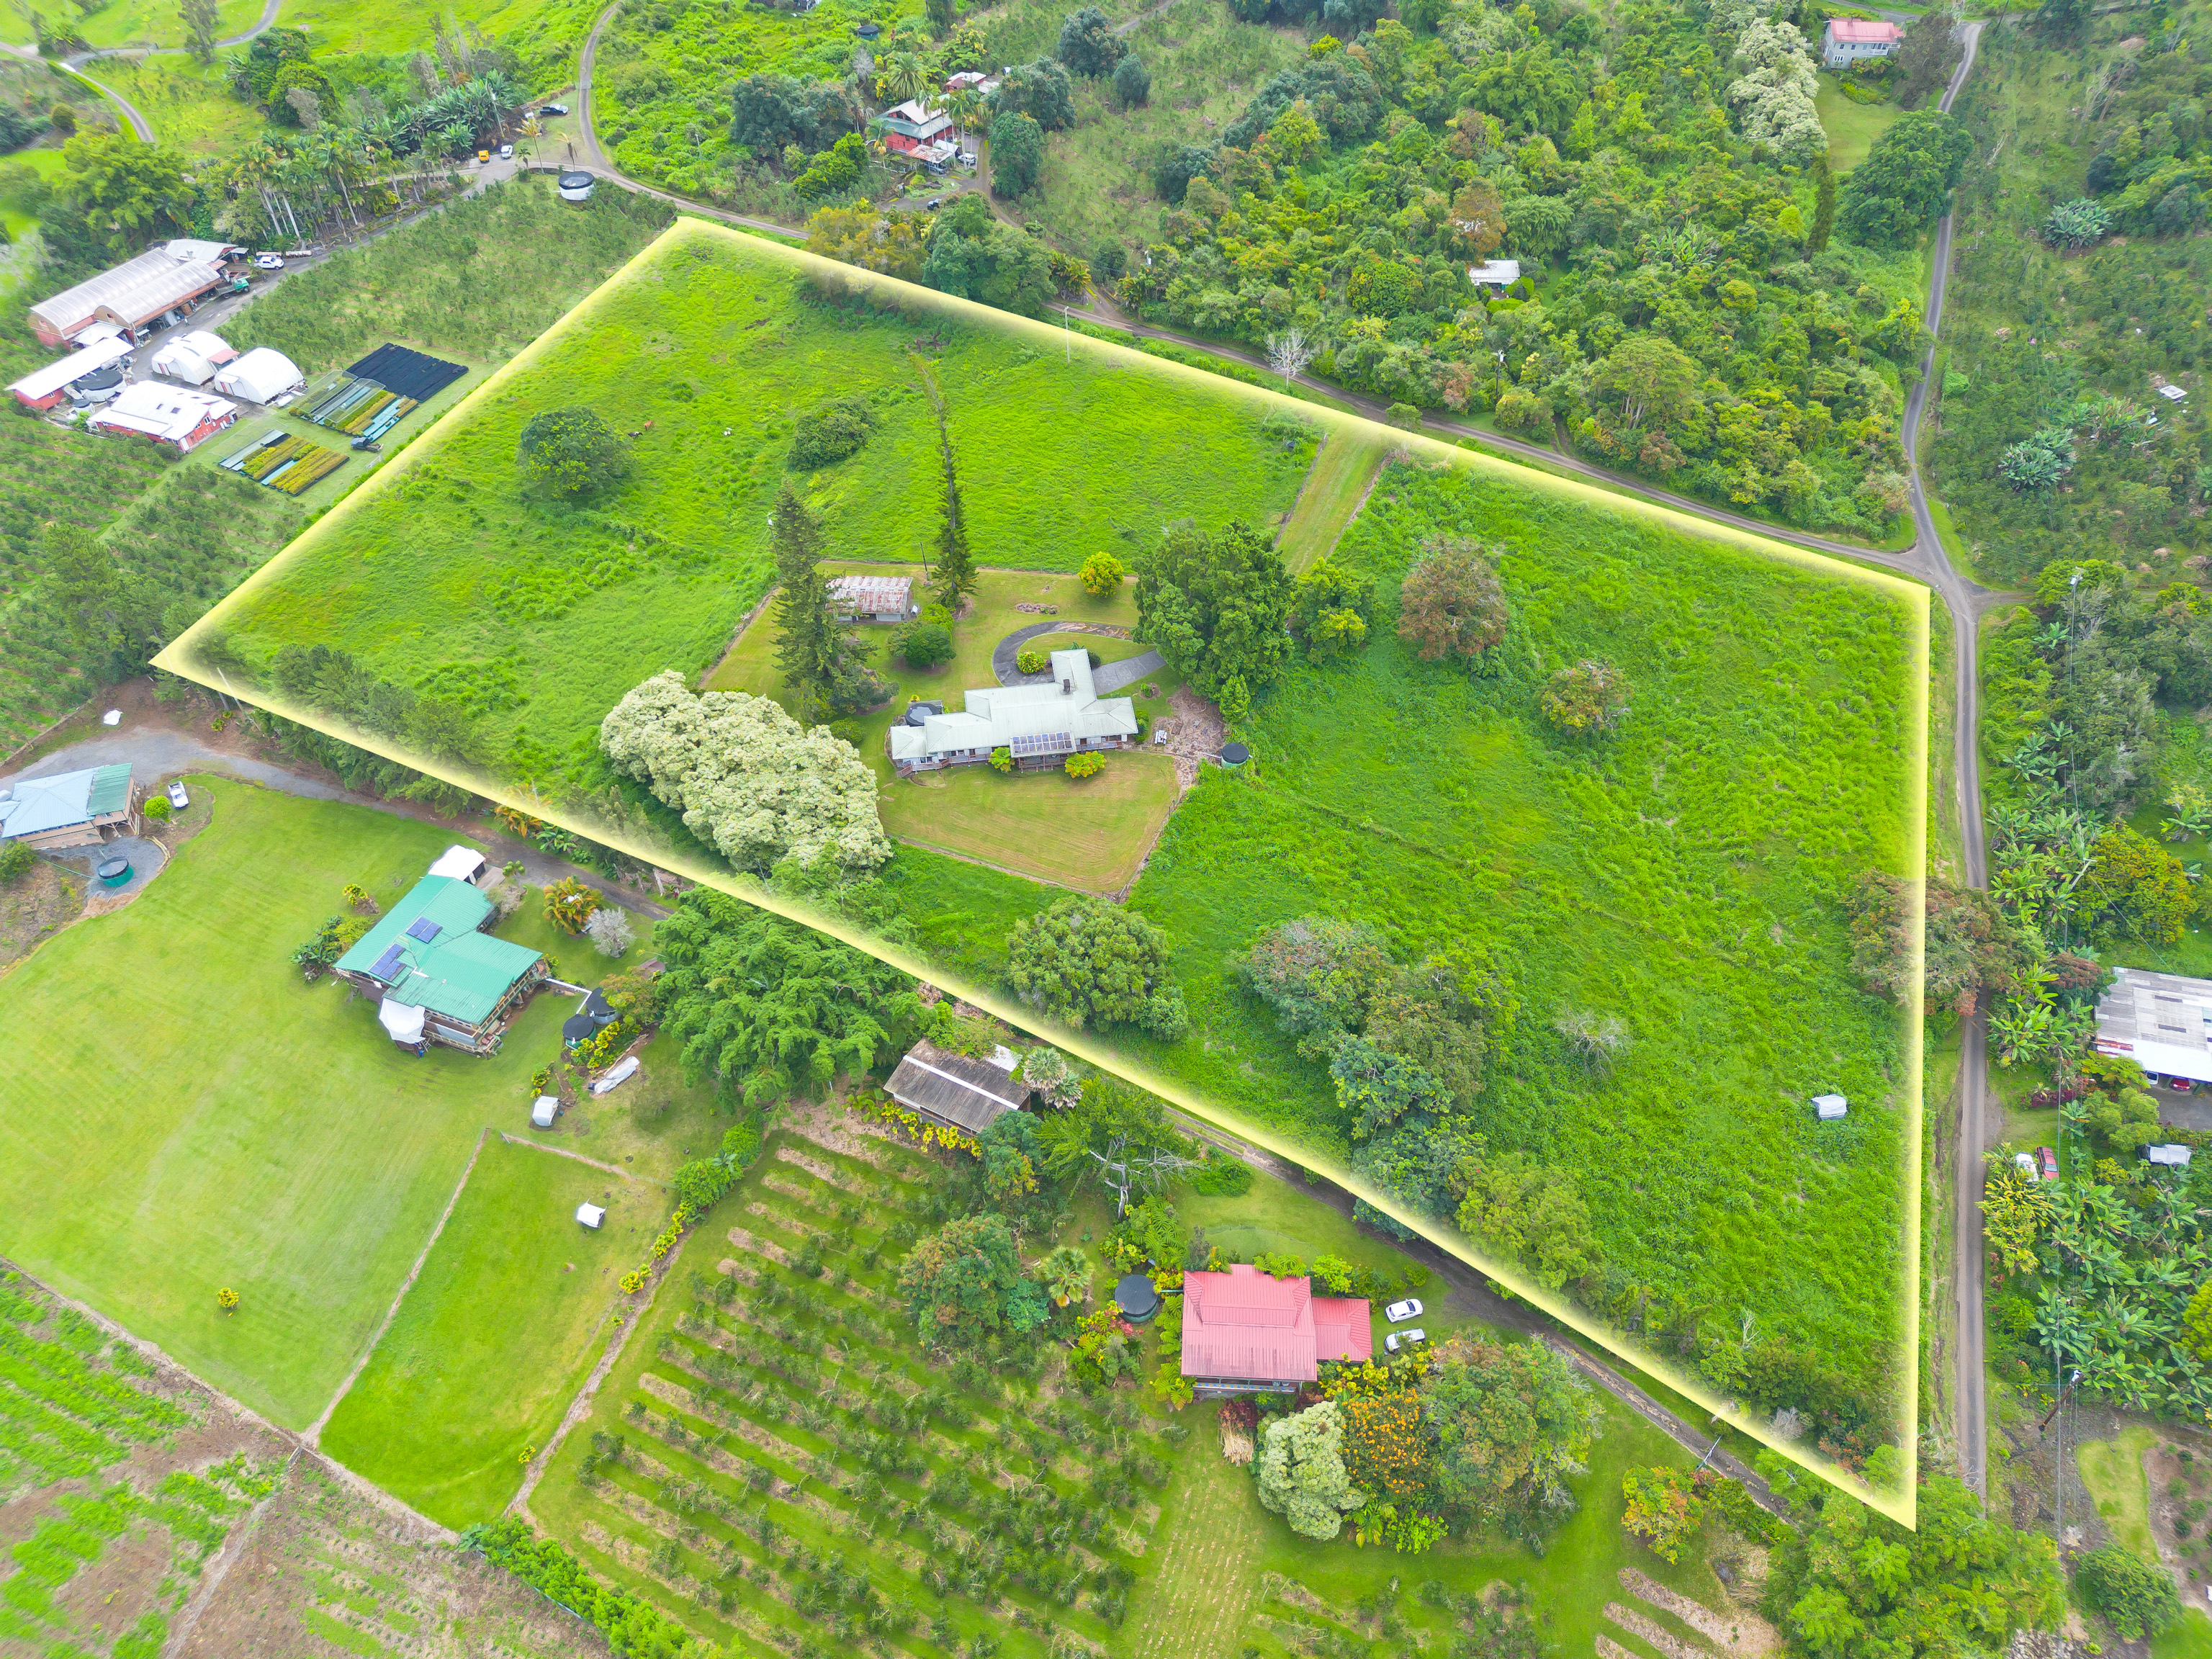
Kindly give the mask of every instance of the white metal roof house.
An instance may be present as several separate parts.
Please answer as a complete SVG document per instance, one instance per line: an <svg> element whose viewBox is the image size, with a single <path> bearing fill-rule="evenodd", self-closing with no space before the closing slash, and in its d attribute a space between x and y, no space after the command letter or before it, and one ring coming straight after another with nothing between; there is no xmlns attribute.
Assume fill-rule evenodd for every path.
<svg viewBox="0 0 2212 1659"><path fill-rule="evenodd" d="M1495 287L1502 289L1520 279L1522 264L1516 259L1492 259L1468 268L1468 275L1471 283L1478 287Z"/></svg>
<svg viewBox="0 0 2212 1659"><path fill-rule="evenodd" d="M270 347L256 348L220 369L215 378L216 389L228 395L264 405L305 386L305 376L289 357Z"/></svg>
<svg viewBox="0 0 2212 1659"><path fill-rule="evenodd" d="M2132 1060L2150 1074L2197 1082L2212 1081L2212 981L2122 967L2098 1006L2096 1047L2100 1053Z"/></svg>
<svg viewBox="0 0 2212 1659"><path fill-rule="evenodd" d="M50 409L59 402L70 384L131 355L132 347L118 334L84 347L36 370L6 387L27 408L40 410Z"/></svg>
<svg viewBox="0 0 2212 1659"><path fill-rule="evenodd" d="M428 867L427 873L431 876L453 878L473 884L484 873L488 862L482 853L461 844L450 845Z"/></svg>
<svg viewBox="0 0 2212 1659"><path fill-rule="evenodd" d="M131 384L87 419L90 429L117 432L172 447L181 455L236 421L237 405L208 393L145 381Z"/></svg>
<svg viewBox="0 0 2212 1659"><path fill-rule="evenodd" d="M1139 730L1133 699L1097 697L1087 651L1066 650L1051 653L1051 681L1032 684L969 689L963 713L930 713L917 708L887 733L890 755L902 774L987 761L994 748L1008 748L1018 767L1030 770L1059 765L1073 751L1124 747Z"/></svg>
<svg viewBox="0 0 2212 1659"><path fill-rule="evenodd" d="M169 341L152 358L149 367L155 374L185 381L195 386L204 386L216 376L220 367L235 359L239 354L214 333L195 329Z"/></svg>
<svg viewBox="0 0 2212 1659"><path fill-rule="evenodd" d="M849 574L834 578L830 586L830 607L836 621L845 622L901 623L919 613L911 600L912 581L908 578Z"/></svg>
<svg viewBox="0 0 2212 1659"><path fill-rule="evenodd" d="M31 307L27 317L37 337L46 346L58 346L95 323L107 323L134 331L171 310L187 308L199 297L224 281L223 262L235 249L228 243L177 238Z"/></svg>

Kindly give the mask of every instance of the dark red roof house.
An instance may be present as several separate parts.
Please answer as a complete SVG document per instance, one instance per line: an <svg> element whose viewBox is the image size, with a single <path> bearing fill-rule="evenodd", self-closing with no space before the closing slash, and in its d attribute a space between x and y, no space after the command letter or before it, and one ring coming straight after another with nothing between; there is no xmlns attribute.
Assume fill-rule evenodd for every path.
<svg viewBox="0 0 2212 1659"><path fill-rule="evenodd" d="M1320 1361L1366 1362L1373 1354L1370 1308L1366 1299L1316 1297L1307 1277L1278 1279L1242 1263L1224 1273L1192 1272L1184 1275L1182 1375L1194 1384L1194 1397L1216 1399L1260 1392L1294 1392L1300 1384L1316 1381Z"/></svg>

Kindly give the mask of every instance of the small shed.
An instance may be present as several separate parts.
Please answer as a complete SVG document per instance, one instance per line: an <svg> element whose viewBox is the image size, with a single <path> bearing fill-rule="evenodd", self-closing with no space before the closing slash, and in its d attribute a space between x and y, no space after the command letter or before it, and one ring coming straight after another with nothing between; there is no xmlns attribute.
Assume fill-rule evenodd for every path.
<svg viewBox="0 0 2212 1659"><path fill-rule="evenodd" d="M601 1227L605 1212L604 1206L586 1202L579 1205L575 1213L576 1220L585 1227L596 1230Z"/></svg>
<svg viewBox="0 0 2212 1659"><path fill-rule="evenodd" d="M427 873L431 876L444 877L475 883L485 872L488 862L482 853L457 843L448 847L428 867Z"/></svg>
<svg viewBox="0 0 2212 1659"><path fill-rule="evenodd" d="M1149 1276L1142 1273L1129 1273L1117 1279L1114 1294L1116 1309L1123 1317L1133 1323L1142 1323L1150 1320L1158 1312L1162 1304L1161 1296Z"/></svg>
<svg viewBox="0 0 2212 1659"><path fill-rule="evenodd" d="M980 1132L1007 1112L1020 1109L1028 1089L989 1060L973 1059L951 1053L925 1041L917 1042L901 1060L885 1087L894 1101L933 1122L973 1134Z"/></svg>
<svg viewBox="0 0 2212 1659"><path fill-rule="evenodd" d="M549 1128L553 1126L559 1109L558 1097L542 1094L534 1103L531 1120L533 1126L539 1128Z"/></svg>
<svg viewBox="0 0 2212 1659"><path fill-rule="evenodd" d="M1840 1120L1847 1115L1847 1097L1836 1094L1825 1094L1813 1098L1812 1103L1815 1109L1817 1119L1821 1121Z"/></svg>
<svg viewBox="0 0 2212 1659"><path fill-rule="evenodd" d="M2185 1169L2191 1165L2191 1148L2183 1144L2153 1144L2143 1147L2143 1157L2154 1165Z"/></svg>

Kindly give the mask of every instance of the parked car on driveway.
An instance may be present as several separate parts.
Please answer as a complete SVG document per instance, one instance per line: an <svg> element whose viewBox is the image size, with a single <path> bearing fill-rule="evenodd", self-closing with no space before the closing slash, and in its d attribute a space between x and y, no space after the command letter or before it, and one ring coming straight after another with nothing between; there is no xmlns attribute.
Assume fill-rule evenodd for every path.
<svg viewBox="0 0 2212 1659"><path fill-rule="evenodd" d="M513 160L514 153L514 147L511 143L502 143L499 148L498 155L501 160Z"/></svg>
<svg viewBox="0 0 2212 1659"><path fill-rule="evenodd" d="M2059 1178L2058 1164L2055 1151L2049 1146L2038 1148L2037 1157L2040 1165L2042 1180L2047 1182L2055 1182Z"/></svg>
<svg viewBox="0 0 2212 1659"><path fill-rule="evenodd" d="M1401 1332L1393 1332L1386 1336L1384 1346L1388 1352L1397 1353L1425 1340L1425 1332L1419 1328Z"/></svg>
<svg viewBox="0 0 2212 1659"><path fill-rule="evenodd" d="M180 811L189 807L190 800L185 783L179 779L168 784L167 790L167 798L173 810Z"/></svg>
<svg viewBox="0 0 2212 1659"><path fill-rule="evenodd" d="M564 104L555 102L542 106L538 112L542 117L555 117L564 116L569 112L569 107Z"/></svg>
<svg viewBox="0 0 2212 1659"><path fill-rule="evenodd" d="M2022 1152L2014 1154L2013 1161L2031 1181L2040 1180L2040 1173L2036 1161L2031 1154Z"/></svg>
<svg viewBox="0 0 2212 1659"><path fill-rule="evenodd" d="M285 267L285 261L280 254L273 252L264 252L254 255L253 263L257 269L264 271L282 271Z"/></svg>
<svg viewBox="0 0 2212 1659"><path fill-rule="evenodd" d="M1389 1322L1395 1324L1420 1316L1425 1310L1422 1302L1415 1298L1407 1298L1390 1304L1384 1310L1386 1318Z"/></svg>

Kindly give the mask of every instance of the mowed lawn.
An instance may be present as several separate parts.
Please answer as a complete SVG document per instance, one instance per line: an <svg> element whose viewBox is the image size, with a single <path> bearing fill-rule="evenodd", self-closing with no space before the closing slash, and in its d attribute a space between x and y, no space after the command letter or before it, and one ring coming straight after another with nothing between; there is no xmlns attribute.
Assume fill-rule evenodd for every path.
<svg viewBox="0 0 2212 1659"><path fill-rule="evenodd" d="M1823 72L1820 76L1815 104L1823 127L1829 137L1828 157L1831 168L1838 173L1849 171L1865 160L1875 142L1903 112L1895 104L1861 105L1844 97L1836 76Z"/></svg>
<svg viewBox="0 0 2212 1659"><path fill-rule="evenodd" d="M1359 507L1390 446L1381 434L1347 426L1331 430L1321 446L1291 515L1277 541L1286 566L1295 574L1302 573L1333 551Z"/></svg>
<svg viewBox="0 0 2212 1659"><path fill-rule="evenodd" d="M986 570L955 633L957 653L952 661L927 671L914 670L890 653L891 627L874 624L853 629L874 666L896 688L882 708L836 724L882 781L878 805L886 832L904 842L988 862L1036 879L1098 892L1115 891L1130 881L1176 803L1174 770L1164 757L1109 754L1104 773L1079 783L1060 773L1002 775L980 766L900 781L884 753L884 733L913 697L939 698L957 713L969 687L994 685L993 649L1007 635L1031 625L1063 620L1134 628L1133 579L1103 598L1090 595L1073 575L1026 570ZM781 638L770 607L762 612L705 682L705 687L780 698L784 690L775 656ZM1030 649L1086 648L1107 663L1141 654L1147 646L1110 635L1056 633L1030 641ZM1146 725L1168 714L1178 677L1165 667L1147 682L1125 689ZM922 567L838 562L824 568L908 576L921 587ZM1022 603L1053 606L1054 615L1015 610Z"/></svg>
<svg viewBox="0 0 2212 1659"><path fill-rule="evenodd" d="M554 1048L567 999L538 998L489 1060L438 1048L418 1060L383 1036L370 1005L332 977L307 987L288 957L339 906L339 889L357 881L388 902L454 838L447 830L366 809L302 799L202 777L191 787L213 802L212 819L141 896L118 912L70 927L0 981L0 1251L162 1347L194 1372L282 1424L301 1427L320 1413L373 1334L446 1203L483 1124L518 1119L532 1070ZM225 1317L214 1299L222 1286L236 1289L242 1305Z"/></svg>
<svg viewBox="0 0 2212 1659"><path fill-rule="evenodd" d="M519 1487L531 1455L548 1443L601 1345L623 1272L646 1260L671 1201L658 1186L629 1182L578 1159L491 1135L484 1143L455 1207L391 1326L322 1432L320 1449L434 1519L456 1528L496 1516ZM586 1201L607 1206L603 1228L594 1232L575 1220L577 1205Z"/></svg>
<svg viewBox="0 0 2212 1659"><path fill-rule="evenodd" d="M1003 775L985 766L960 767L895 787L884 793L880 806L885 830L899 839L1009 867L1037 878L1088 891L1113 892L1127 884L1174 806L1177 794L1174 764L1164 755L1110 753L1100 775L1078 781L1059 770Z"/></svg>

